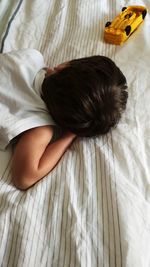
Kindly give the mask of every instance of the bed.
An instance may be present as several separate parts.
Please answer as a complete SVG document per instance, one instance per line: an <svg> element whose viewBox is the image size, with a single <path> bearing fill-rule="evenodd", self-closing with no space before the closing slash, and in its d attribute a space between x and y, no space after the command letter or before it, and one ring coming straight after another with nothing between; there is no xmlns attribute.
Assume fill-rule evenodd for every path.
<svg viewBox="0 0 150 267"><path fill-rule="evenodd" d="M23 48L34 48L40 51L44 56L46 63L52 67L62 62L75 58L100 54L110 57L117 63L124 73L127 79L129 96L127 108L118 126L105 136L92 139L84 138L78 138L66 152L54 170L34 186L26 191L16 190L11 181L11 171L12 147L10 146L4 151L0 151L0 266L17 267L98 267L150 267L150 165L149 161L150 155L150 77L149 73L150 67L150 16L148 12L144 22L125 44L121 46L106 44L103 39L105 23L112 20L121 10L125 6L134 5L145 5L150 11L150 2L146 0L123 0L119 1L107 0L78 0L74 1L64 0L17 0L11 1L1 0L0 5L0 45L1 53Z"/></svg>

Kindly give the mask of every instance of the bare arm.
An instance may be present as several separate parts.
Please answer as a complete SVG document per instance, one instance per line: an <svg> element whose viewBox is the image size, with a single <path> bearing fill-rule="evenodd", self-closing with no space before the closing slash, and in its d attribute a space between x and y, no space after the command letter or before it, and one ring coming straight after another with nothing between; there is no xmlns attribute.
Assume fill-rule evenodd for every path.
<svg viewBox="0 0 150 267"><path fill-rule="evenodd" d="M67 133L59 139L50 145L49 143L53 135L53 127L49 126L43 126L26 131L20 138L16 146L13 157L12 164L12 176L13 182L17 188L24 190L27 189L37 182L52 170L56 165L68 147L72 142L76 136L72 133Z"/></svg>

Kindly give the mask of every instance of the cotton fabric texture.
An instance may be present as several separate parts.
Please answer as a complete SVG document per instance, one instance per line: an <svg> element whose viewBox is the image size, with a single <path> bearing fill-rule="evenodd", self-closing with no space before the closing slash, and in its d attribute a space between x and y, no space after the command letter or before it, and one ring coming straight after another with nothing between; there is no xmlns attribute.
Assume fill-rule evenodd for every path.
<svg viewBox="0 0 150 267"><path fill-rule="evenodd" d="M128 98L127 107L117 127L108 134L102 137L92 138L77 138L68 149L55 168L45 177L28 190L24 192L17 190L12 183L11 170L12 149L11 145L4 151L0 151L0 266L7 267L104 267L150 267L150 147L150 55L150 1L142 0L115 0L81 0L72 1L68 0L28 0L24 1L20 0L13 1L1 0L0 5L1 25L0 29L1 51L8 52L13 49L34 48L41 52L47 65L56 66L61 63L72 59L94 55L103 55L112 59L122 71L127 79L129 97ZM146 5L149 10L145 20L124 45L118 46L106 44L103 37L106 21L112 21L122 8L133 4L140 5Z"/></svg>

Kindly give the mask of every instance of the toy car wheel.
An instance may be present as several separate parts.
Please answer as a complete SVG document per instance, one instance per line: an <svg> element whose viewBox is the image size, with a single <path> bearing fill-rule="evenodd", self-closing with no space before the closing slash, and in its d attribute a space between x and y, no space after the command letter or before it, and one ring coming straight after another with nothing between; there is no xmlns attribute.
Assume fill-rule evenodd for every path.
<svg viewBox="0 0 150 267"><path fill-rule="evenodd" d="M147 10L145 10L142 12L142 15L143 21L147 13Z"/></svg>
<svg viewBox="0 0 150 267"><path fill-rule="evenodd" d="M107 27L111 25L111 22L109 20L105 25L105 27Z"/></svg>
<svg viewBox="0 0 150 267"><path fill-rule="evenodd" d="M127 7L123 7L122 9L122 13L126 8L127 10Z"/></svg>
<svg viewBox="0 0 150 267"><path fill-rule="evenodd" d="M125 30L127 37L130 33L131 31L131 26L129 24L128 26L126 26Z"/></svg>

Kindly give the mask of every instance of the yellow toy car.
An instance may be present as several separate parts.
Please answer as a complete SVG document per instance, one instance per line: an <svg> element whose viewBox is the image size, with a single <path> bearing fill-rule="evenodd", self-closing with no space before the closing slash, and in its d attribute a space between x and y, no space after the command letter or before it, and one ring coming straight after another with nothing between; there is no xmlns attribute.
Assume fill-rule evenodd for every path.
<svg viewBox="0 0 150 267"><path fill-rule="evenodd" d="M137 28L143 21L147 13L147 8L142 6L131 6L127 7L123 7L122 9L122 12L117 16L115 18L112 22L107 22L105 26L104 36L104 40L108 43L114 44L116 45L120 45L126 41L129 37Z"/></svg>

